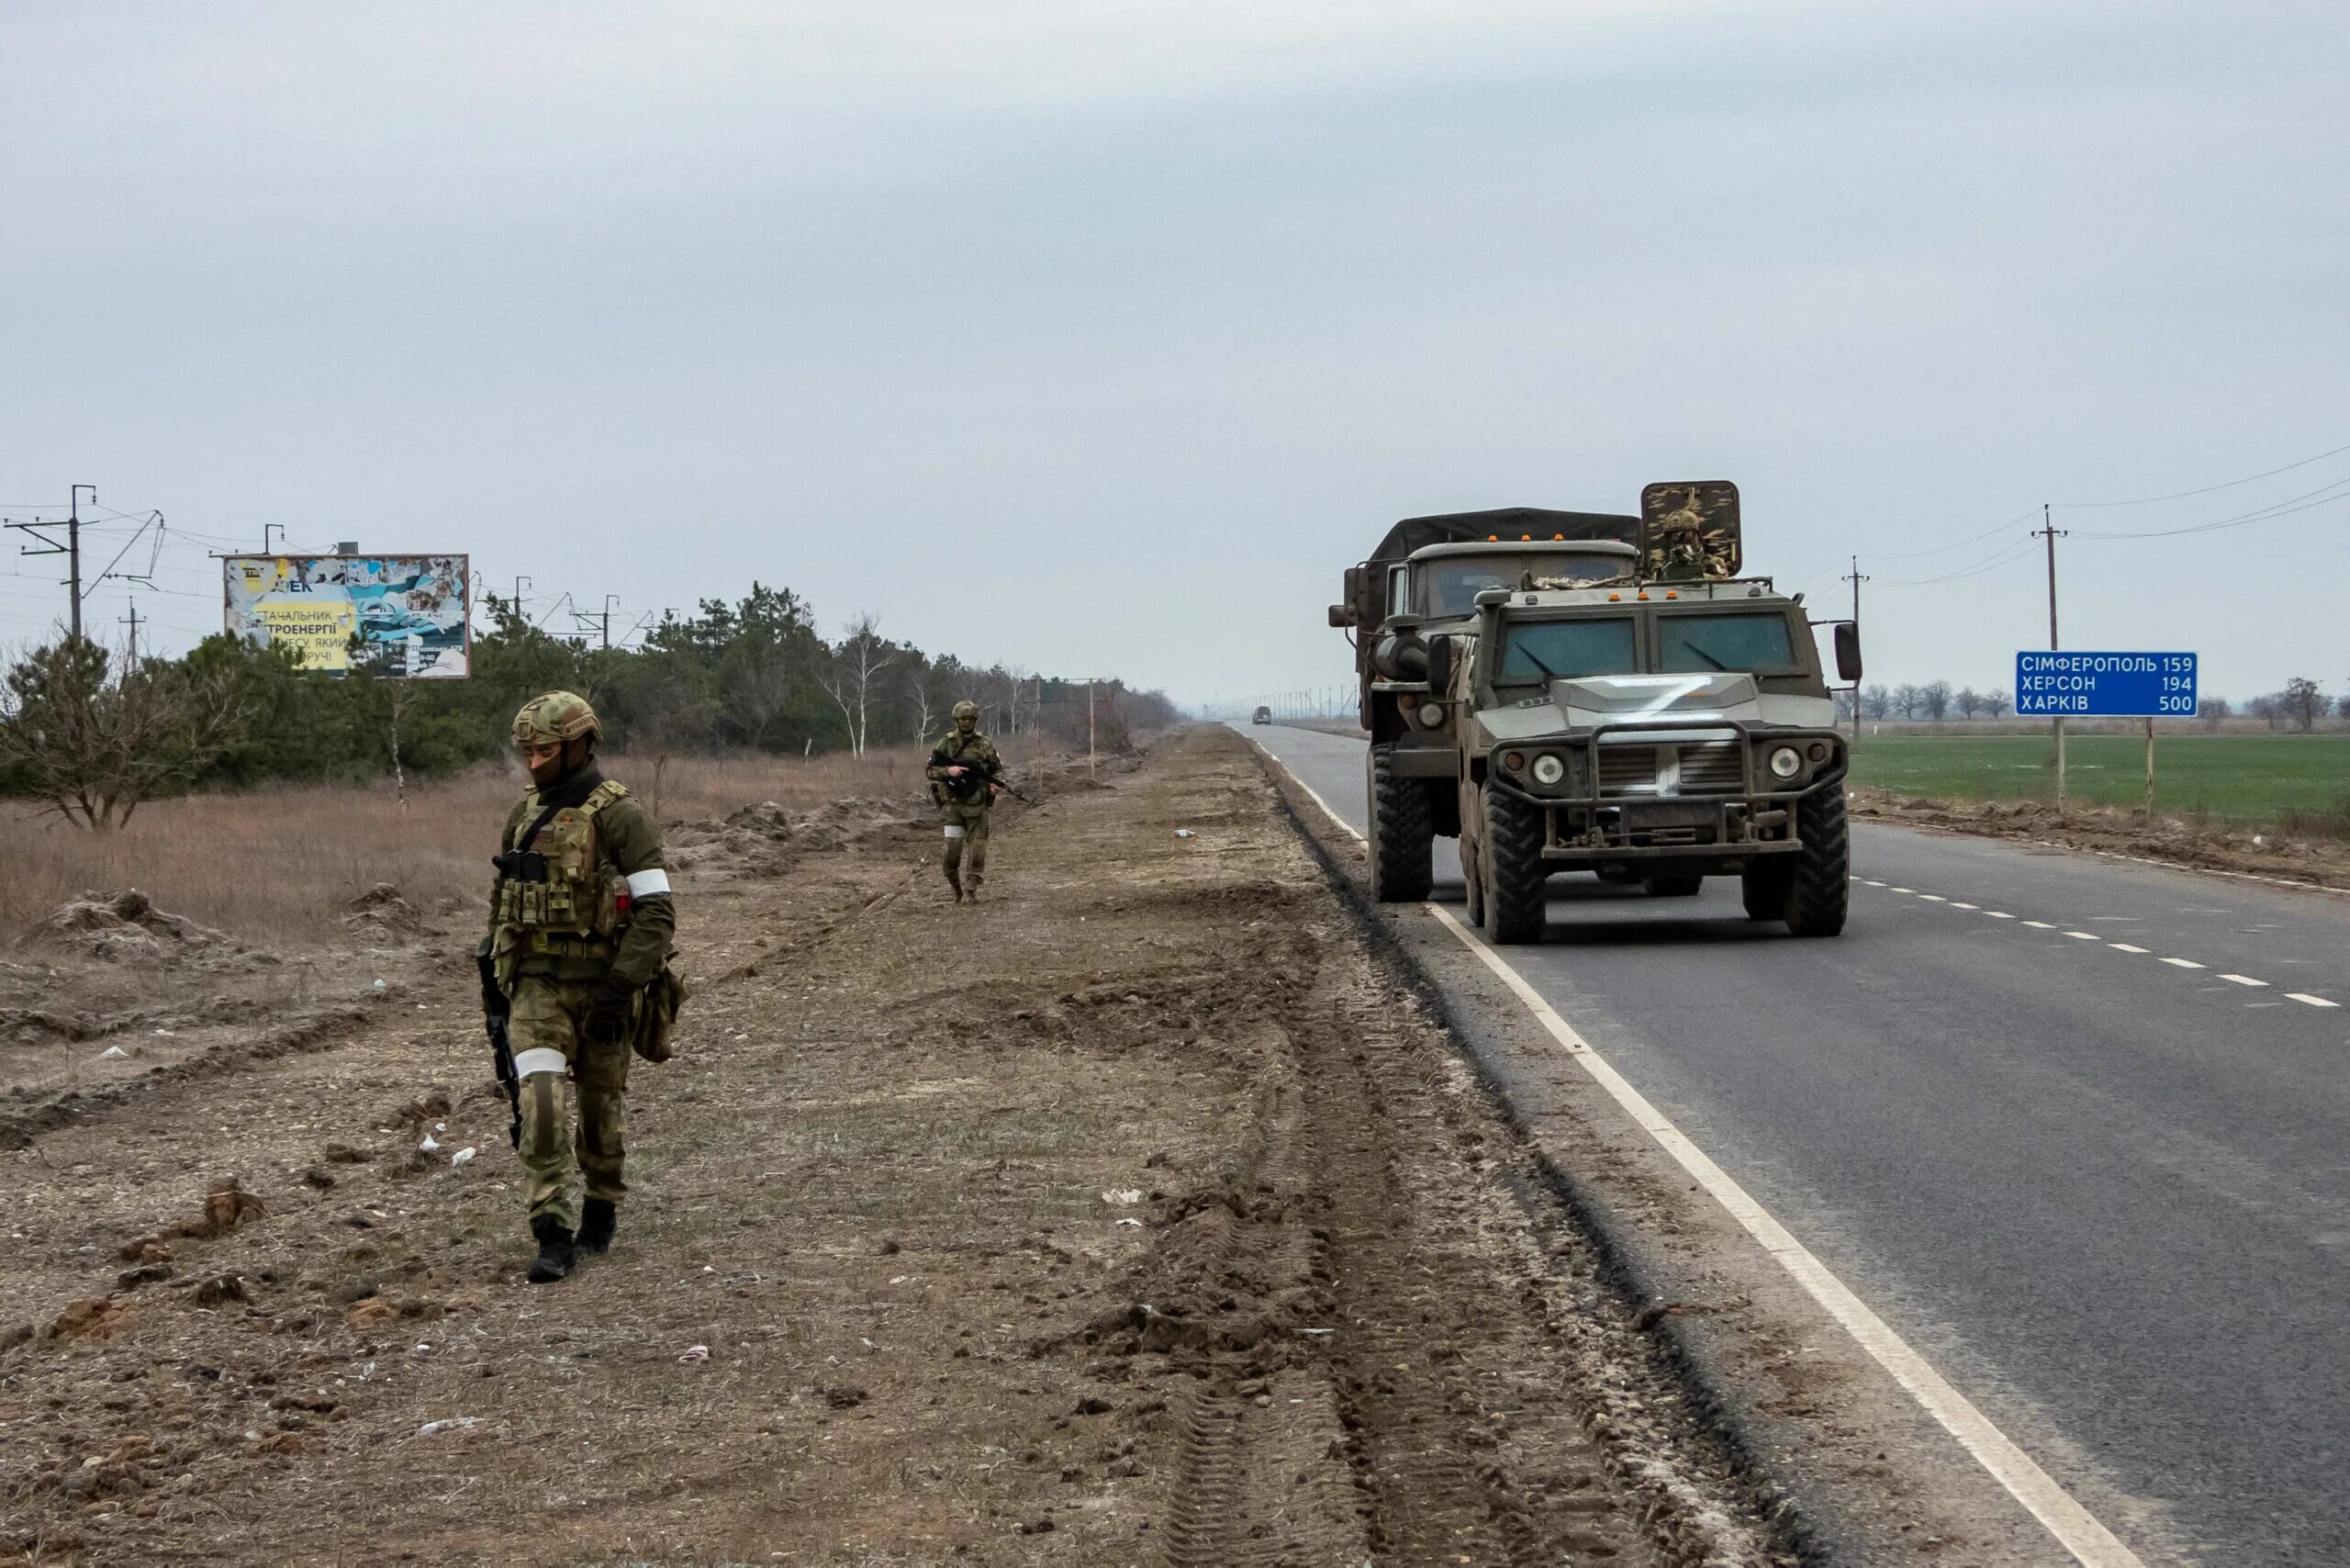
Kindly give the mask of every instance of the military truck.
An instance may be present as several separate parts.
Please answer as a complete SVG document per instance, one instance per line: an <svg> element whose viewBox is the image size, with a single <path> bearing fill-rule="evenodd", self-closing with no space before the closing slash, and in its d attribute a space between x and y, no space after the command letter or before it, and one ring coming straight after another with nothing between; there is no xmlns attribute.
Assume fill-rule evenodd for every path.
<svg viewBox="0 0 2350 1568"><path fill-rule="evenodd" d="M1660 897L1695 894L1706 876L1739 876L1749 918L1782 922L1798 936L1833 936L1844 927L1850 886L1845 786L1848 756L1813 634L1814 624L1832 625L1840 678L1857 682L1862 672L1856 628L1849 622L1810 621L1798 597L1780 594L1767 577L1741 577L1736 487L1715 481L1648 487L1637 569L1610 583L1499 586L1477 593L1473 631L1432 645L1426 674L1456 718L1455 802L1471 916L1496 944L1538 941L1544 931L1548 878L1572 869L1643 884Z"/></svg>
<svg viewBox="0 0 2350 1568"><path fill-rule="evenodd" d="M1251 723L1269 725L1272 722L1271 708L1268 705L1259 705L1253 710Z"/></svg>
<svg viewBox="0 0 2350 1568"><path fill-rule="evenodd" d="M1371 891L1382 902L1425 899L1433 879L1434 839L1460 834L1455 791L1457 735L1452 707L1433 698L1427 663L1431 646L1475 633L1479 591L1540 581L1597 581L1621 577L1635 566L1641 521L1638 516L1519 507L1403 519L1392 526L1368 559L1345 572L1343 601L1329 608L1330 625L1348 631L1355 648L1360 690L1360 721L1371 738L1366 763Z"/></svg>

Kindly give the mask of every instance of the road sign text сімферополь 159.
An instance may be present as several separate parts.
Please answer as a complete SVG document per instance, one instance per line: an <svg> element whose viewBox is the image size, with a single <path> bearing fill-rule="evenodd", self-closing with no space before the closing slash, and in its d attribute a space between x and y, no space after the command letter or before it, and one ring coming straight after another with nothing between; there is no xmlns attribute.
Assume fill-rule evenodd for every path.
<svg viewBox="0 0 2350 1568"><path fill-rule="evenodd" d="M2198 710L2198 655L2190 652L2020 651L2016 656L2014 711L2018 716L2081 717L2193 717Z"/></svg>

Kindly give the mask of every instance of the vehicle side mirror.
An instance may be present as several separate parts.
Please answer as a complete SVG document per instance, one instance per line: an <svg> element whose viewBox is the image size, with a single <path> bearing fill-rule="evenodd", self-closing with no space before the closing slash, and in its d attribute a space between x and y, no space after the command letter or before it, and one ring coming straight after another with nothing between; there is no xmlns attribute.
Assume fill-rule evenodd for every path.
<svg viewBox="0 0 2350 1568"><path fill-rule="evenodd" d="M1353 613L1350 604L1334 604L1328 607L1328 621L1331 627L1342 629L1353 624Z"/></svg>
<svg viewBox="0 0 2350 1568"><path fill-rule="evenodd" d="M1449 637L1438 636L1429 643L1427 655L1427 680L1433 691L1441 692L1449 687L1451 671L1453 643Z"/></svg>
<svg viewBox="0 0 2350 1568"><path fill-rule="evenodd" d="M1857 683L1863 678L1863 668L1858 625L1847 622L1833 627L1833 639L1839 677L1845 683Z"/></svg>

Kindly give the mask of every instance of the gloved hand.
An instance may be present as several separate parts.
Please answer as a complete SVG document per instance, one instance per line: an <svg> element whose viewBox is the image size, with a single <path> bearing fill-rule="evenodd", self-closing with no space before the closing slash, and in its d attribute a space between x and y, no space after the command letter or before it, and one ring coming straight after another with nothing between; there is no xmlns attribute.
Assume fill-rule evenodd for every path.
<svg viewBox="0 0 2350 1568"><path fill-rule="evenodd" d="M507 1016L510 1011L509 1000L497 981L494 965L485 955L478 959L483 1008L486 1017L498 1018Z"/></svg>
<svg viewBox="0 0 2350 1568"><path fill-rule="evenodd" d="M584 1024L585 1033L590 1041L600 1044L617 1043L624 1037L630 1022L632 1001L637 989L616 976L607 976L600 983L590 1002Z"/></svg>

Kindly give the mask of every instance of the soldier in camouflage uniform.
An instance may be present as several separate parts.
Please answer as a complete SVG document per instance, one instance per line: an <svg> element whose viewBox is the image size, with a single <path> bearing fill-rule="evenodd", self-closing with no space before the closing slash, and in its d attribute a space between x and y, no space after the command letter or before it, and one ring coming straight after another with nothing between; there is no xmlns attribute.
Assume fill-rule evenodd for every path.
<svg viewBox="0 0 2350 1568"><path fill-rule="evenodd" d="M624 1195L622 1105L633 1033L650 985L667 960L675 920L658 824L623 786L603 778L594 756L601 724L586 700L566 691L534 698L516 715L511 735L528 761L533 788L511 812L501 843L485 950L494 962L485 977L485 1006L506 1014L520 1088L520 1152L530 1226L540 1249L527 1276L535 1283L561 1280L573 1271L578 1252L604 1253L614 1237L617 1205ZM574 1086L577 1120L576 1142L565 1108L565 1081ZM574 1182L582 1175L587 1196L580 1207Z"/></svg>
<svg viewBox="0 0 2350 1568"><path fill-rule="evenodd" d="M1002 762L991 742L977 731L977 704L964 700L952 710L956 728L934 745L926 771L934 799L941 808L945 834L944 870L957 902L978 899L983 882L987 858L990 811L1002 777ZM963 868L968 846L968 875Z"/></svg>

